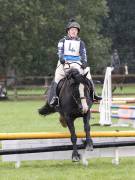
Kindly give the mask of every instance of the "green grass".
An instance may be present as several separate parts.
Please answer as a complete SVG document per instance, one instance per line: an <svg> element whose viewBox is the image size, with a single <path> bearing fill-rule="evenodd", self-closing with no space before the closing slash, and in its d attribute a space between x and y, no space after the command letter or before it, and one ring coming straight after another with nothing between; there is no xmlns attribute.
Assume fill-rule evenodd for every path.
<svg viewBox="0 0 135 180"><path fill-rule="evenodd" d="M14 163L0 163L0 179L5 180L109 180L124 180L122 179L134 180L135 178L134 170L135 168L135 159L131 158L122 158L119 166L113 165L111 162L111 158L96 158L89 160L89 165L86 167L82 166L82 164L75 164L68 160L64 161L36 161L30 162L32 161L27 161L23 162L21 167L19 169L15 169L14 167Z"/></svg>
<svg viewBox="0 0 135 180"><path fill-rule="evenodd" d="M84 167L81 163L75 165L71 160L59 161L24 161L19 169L15 169L13 162L4 162L0 161L0 180L84 180L82 179L90 180L88 179L95 180L120 180L127 179L131 180L135 179L134 168L135 170L135 158L122 158L119 166L113 165L111 162L111 158L95 158L90 160L89 159L89 163L88 167ZM45 103L42 101L6 101L4 102L0 102L0 133L4 132L62 132L69 131L61 126L58 119L59 117L58 112L50 116L44 117L38 116L37 109ZM95 126L90 127L93 131L98 130L102 131L102 130L106 131L111 130L133 130L131 127L127 128L105 127ZM75 123L77 131L83 130L83 124L81 118L80 117ZM91 124L97 123L99 120L99 114L92 114ZM95 107L98 105L94 105Z"/></svg>
<svg viewBox="0 0 135 180"><path fill-rule="evenodd" d="M124 84L123 87L122 91L117 85L117 88L113 94L119 94L124 96L125 94L129 94L130 97L130 94L135 94L135 84ZM96 89L99 94L101 94L103 86L101 85L95 85Z"/></svg>
<svg viewBox="0 0 135 180"><path fill-rule="evenodd" d="M42 101L6 101L4 102L0 102L0 132L39 132L43 131L48 132L59 132L68 131L68 129L67 128L63 128L59 122L59 114L57 113L44 117L38 114L38 109L45 103ZM106 129L113 130L124 130L128 128L107 127L96 126L92 126L90 130L108 130ZM82 118L78 118L75 122L76 130L83 130L83 123ZM91 122L89 123L94 124L99 122L99 114L92 114ZM93 107L97 108L98 105L94 105Z"/></svg>
<svg viewBox="0 0 135 180"><path fill-rule="evenodd" d="M58 120L58 115L57 113L50 116L45 117L39 116L38 112L38 108L39 108L43 105L43 101L7 101L3 102L0 102L0 127L2 127L0 130L0 132L32 132L37 131L35 132L42 131L56 131L61 129L61 127Z"/></svg>
<svg viewBox="0 0 135 180"><path fill-rule="evenodd" d="M34 95L36 96L41 95L43 96L46 91L47 93L47 89L46 89L43 87L32 87L30 88L21 88L17 89L17 95L20 96L30 96ZM119 95L129 94L130 97L130 94L135 94L134 88L135 90L135 84L131 84L127 85L124 85L122 92L118 87L114 93L115 94L121 94ZM100 96L102 91L103 86L101 85L97 85L97 84L95 85L96 91ZM14 90L9 89L7 90L8 92L8 96L11 97L15 95L15 94Z"/></svg>

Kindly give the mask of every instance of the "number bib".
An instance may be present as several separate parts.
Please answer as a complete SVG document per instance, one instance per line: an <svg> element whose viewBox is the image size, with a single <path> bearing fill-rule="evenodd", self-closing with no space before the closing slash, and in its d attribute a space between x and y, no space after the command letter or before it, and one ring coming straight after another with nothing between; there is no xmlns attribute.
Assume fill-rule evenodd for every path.
<svg viewBox="0 0 135 180"><path fill-rule="evenodd" d="M80 41L72 40L65 40L64 47L64 55L79 56L80 46Z"/></svg>

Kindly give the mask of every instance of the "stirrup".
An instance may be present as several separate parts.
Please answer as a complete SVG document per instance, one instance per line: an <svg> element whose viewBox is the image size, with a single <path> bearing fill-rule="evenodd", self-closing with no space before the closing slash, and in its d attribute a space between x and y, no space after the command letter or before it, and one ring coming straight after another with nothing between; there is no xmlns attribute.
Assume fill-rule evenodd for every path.
<svg viewBox="0 0 135 180"><path fill-rule="evenodd" d="M53 97L49 104L50 104L50 106L54 107L57 106L55 107L59 106L59 98L57 97Z"/></svg>

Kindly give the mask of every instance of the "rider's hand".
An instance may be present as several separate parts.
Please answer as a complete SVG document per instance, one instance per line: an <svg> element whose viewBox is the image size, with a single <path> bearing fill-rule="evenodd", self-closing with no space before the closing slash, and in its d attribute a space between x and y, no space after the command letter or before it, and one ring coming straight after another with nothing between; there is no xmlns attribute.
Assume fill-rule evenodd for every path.
<svg viewBox="0 0 135 180"><path fill-rule="evenodd" d="M87 66L87 62L85 61L81 61L82 63L81 67L83 68L81 69L85 69Z"/></svg>
<svg viewBox="0 0 135 180"><path fill-rule="evenodd" d="M60 63L63 64L65 63L65 60L62 58L60 58Z"/></svg>

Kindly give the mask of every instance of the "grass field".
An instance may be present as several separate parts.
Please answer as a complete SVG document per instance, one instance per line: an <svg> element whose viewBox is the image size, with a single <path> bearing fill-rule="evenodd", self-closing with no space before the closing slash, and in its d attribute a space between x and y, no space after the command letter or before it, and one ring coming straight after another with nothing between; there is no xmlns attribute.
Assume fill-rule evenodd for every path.
<svg viewBox="0 0 135 180"><path fill-rule="evenodd" d="M8 96L11 97L15 96L15 94L16 92L18 97L21 96L29 96L36 95L34 96L44 95L45 91L46 93L47 91L48 90L43 87L30 87L28 88L20 88L16 89L16 91L12 89L11 91L11 89L7 89L8 91ZM124 96L122 95L126 94L130 94L128 96L135 94L134 88L135 90L135 84L124 84L123 89L121 92L120 88L117 88L114 93L116 96L116 94ZM95 84L96 90L97 93L100 94L101 94L103 86L101 85Z"/></svg>
<svg viewBox="0 0 135 180"><path fill-rule="evenodd" d="M111 163L111 158L95 158L90 160L89 159L89 163L88 167L84 167L81 163L77 164L72 163L71 160L61 161L27 161L23 162L21 167L18 169L14 169L14 163L9 163L0 161L0 180L85 180L102 180L102 179L106 180L110 179L111 180L120 180L127 179L131 180L135 179L134 168L135 170L135 158L122 158L119 166L116 166ZM0 133L5 132L64 132L69 130L62 128L58 120L59 115L56 113L50 116L46 117L42 117L37 114L37 109L45 103L42 101L7 101L3 102L0 102ZM132 127L127 128L109 127L92 126L91 130L95 131L96 130L104 131L109 130L133 130ZM83 125L81 119L76 119L76 130L83 130ZM91 124L97 123L99 120L99 115L93 114L91 120Z"/></svg>

